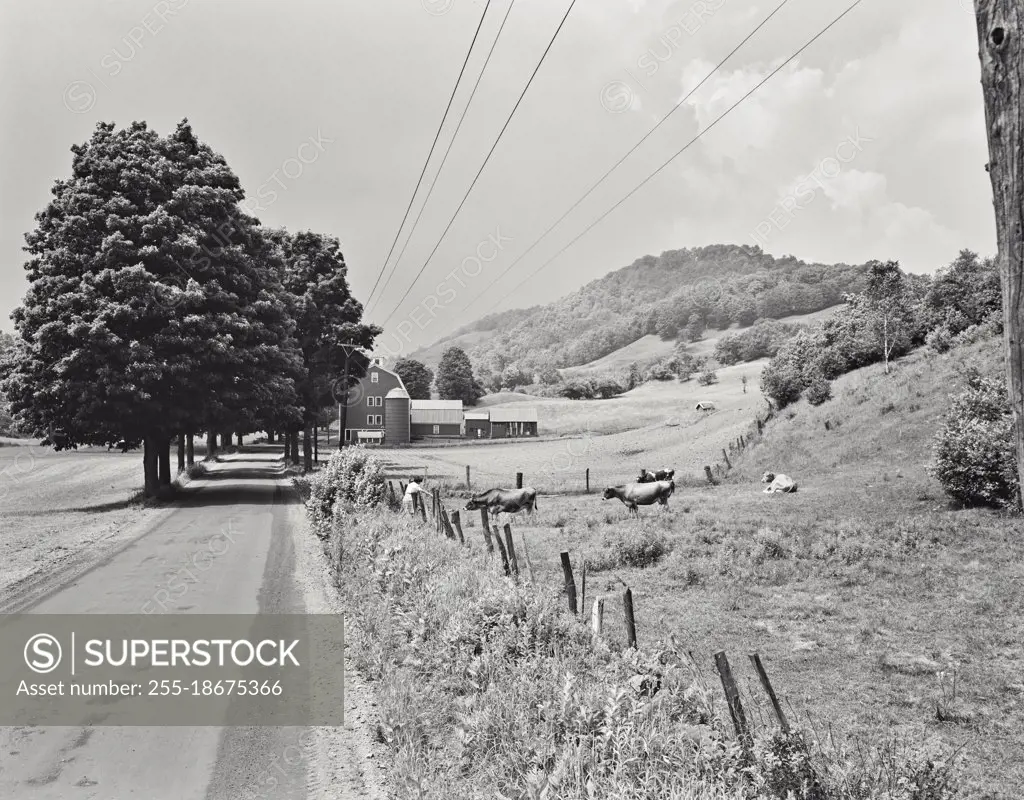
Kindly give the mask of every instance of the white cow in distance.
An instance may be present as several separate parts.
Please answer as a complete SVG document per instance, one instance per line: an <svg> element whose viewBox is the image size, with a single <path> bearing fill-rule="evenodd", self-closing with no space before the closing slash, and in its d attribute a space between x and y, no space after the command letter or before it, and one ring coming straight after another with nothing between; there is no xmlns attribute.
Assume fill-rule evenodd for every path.
<svg viewBox="0 0 1024 800"><path fill-rule="evenodd" d="M761 482L769 485L764 491L764 493L795 493L798 487L795 481L791 478L783 474L777 474L767 471L763 475Z"/></svg>

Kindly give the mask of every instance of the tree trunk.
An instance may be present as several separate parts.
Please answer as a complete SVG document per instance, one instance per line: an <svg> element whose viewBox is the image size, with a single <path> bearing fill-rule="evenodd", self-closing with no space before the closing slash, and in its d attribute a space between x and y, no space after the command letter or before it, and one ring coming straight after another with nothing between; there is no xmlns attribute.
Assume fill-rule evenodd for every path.
<svg viewBox="0 0 1024 800"><path fill-rule="evenodd" d="M159 492L158 457L158 444L157 437L147 434L144 438L144 453L143 457L144 467L144 496L149 497L155 497Z"/></svg>
<svg viewBox="0 0 1024 800"><path fill-rule="evenodd" d="M186 465L185 434L180 433L177 438L177 471L180 473L184 471L186 467Z"/></svg>
<svg viewBox="0 0 1024 800"><path fill-rule="evenodd" d="M160 486L169 486L172 480L170 463L170 437L162 435L159 439L158 478Z"/></svg>
<svg viewBox="0 0 1024 800"><path fill-rule="evenodd" d="M1013 415L1019 489L1024 491L1024 342L1021 337L1024 326L1024 110L1021 105L1021 93L1024 89L1024 11L1019 0L975 0L990 160L988 168L993 189L998 249L997 259L1001 275L1007 367L1008 394Z"/></svg>
<svg viewBox="0 0 1024 800"><path fill-rule="evenodd" d="M299 444L299 429L297 427L291 431L291 463L296 466L300 465Z"/></svg>
<svg viewBox="0 0 1024 800"><path fill-rule="evenodd" d="M190 468L195 465L194 444L194 435L190 432L186 437L186 466Z"/></svg>
<svg viewBox="0 0 1024 800"><path fill-rule="evenodd" d="M312 471L312 446L311 425L307 423L304 427L303 432L302 455L303 465L304 471Z"/></svg>
<svg viewBox="0 0 1024 800"><path fill-rule="evenodd" d="M217 451L217 446L216 433L211 430L207 432L207 450L208 456L214 456Z"/></svg>
<svg viewBox="0 0 1024 800"><path fill-rule="evenodd" d="M267 444L274 444L275 440L274 431L269 429L267 432Z"/></svg>
<svg viewBox="0 0 1024 800"><path fill-rule="evenodd" d="M236 431L237 442L237 446L242 448L243 444L243 435L242 433L238 433Z"/></svg>

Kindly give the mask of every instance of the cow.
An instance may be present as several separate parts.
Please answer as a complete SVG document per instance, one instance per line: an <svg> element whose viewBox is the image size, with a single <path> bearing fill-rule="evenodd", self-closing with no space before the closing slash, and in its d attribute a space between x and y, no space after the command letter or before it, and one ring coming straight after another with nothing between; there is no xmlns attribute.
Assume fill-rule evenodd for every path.
<svg viewBox="0 0 1024 800"><path fill-rule="evenodd" d="M638 505L651 505L657 502L668 509L668 498L674 493L675 485L673 480L651 482L649 483L636 483L606 488L603 495L603 500L617 498L626 506L630 513L638 516Z"/></svg>
<svg viewBox="0 0 1024 800"><path fill-rule="evenodd" d="M636 482L639 483L651 483L657 481L670 481L674 480L674 469L665 469L653 471L642 468Z"/></svg>
<svg viewBox="0 0 1024 800"><path fill-rule="evenodd" d="M781 474L777 475L767 470L763 475L761 482L770 485L763 491L768 494L779 493L795 493L798 487L796 482L788 476Z"/></svg>
<svg viewBox="0 0 1024 800"><path fill-rule="evenodd" d="M495 524L499 524L497 518L500 513L516 514L525 509L529 515L537 508L537 494L534 488L528 487L514 490L506 490L495 488L479 494L472 496L465 506L466 510L476 510L485 507L495 518Z"/></svg>

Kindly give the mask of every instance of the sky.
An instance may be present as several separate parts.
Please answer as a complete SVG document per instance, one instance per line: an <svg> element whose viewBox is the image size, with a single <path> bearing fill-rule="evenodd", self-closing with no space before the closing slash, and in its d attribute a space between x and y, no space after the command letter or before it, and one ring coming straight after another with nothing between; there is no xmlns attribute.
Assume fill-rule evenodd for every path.
<svg viewBox="0 0 1024 800"><path fill-rule="evenodd" d="M647 254L716 243L756 244L772 254L828 263L896 259L910 272L931 272L949 263L962 247L993 255L995 238L973 0L865 0L795 59L786 60L850 6L852 0L790 0L719 69L718 64L772 12L782 0L577 0L470 194L466 194L572 0L515 0L443 170L437 169L511 0L84 0L38 0L0 5L0 330L14 330L8 315L25 293L23 237L49 199L53 182L70 174L71 145L86 141L97 123L142 120L163 134L187 116L197 135L225 157L247 191L247 205L265 225L326 233L340 239L353 291L384 331L390 353L426 344L490 311L546 303ZM391 259L385 263L485 7L484 21L421 189ZM667 121L538 244L537 239L670 111ZM571 242L681 149L681 153L577 241ZM414 230L412 224L431 185L433 191Z"/></svg>

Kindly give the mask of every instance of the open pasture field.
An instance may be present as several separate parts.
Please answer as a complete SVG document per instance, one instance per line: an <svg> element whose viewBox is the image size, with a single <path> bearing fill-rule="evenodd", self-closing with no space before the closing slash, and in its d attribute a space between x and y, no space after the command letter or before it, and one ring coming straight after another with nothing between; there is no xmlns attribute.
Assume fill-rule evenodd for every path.
<svg viewBox="0 0 1024 800"><path fill-rule="evenodd" d="M799 403L767 424L764 439L744 452L722 486L679 486L667 512L658 507L641 508L639 521L631 521L618 500L602 501L599 485L588 495L539 497L539 511L531 518L522 515L513 528L521 566L525 572L524 537L539 586L557 592L562 583L559 552L570 551L578 587L587 561L586 604L606 594L605 627L611 640L625 642L621 598L624 583L633 589L640 646L672 636L712 673L713 653L725 649L745 690L744 701L758 719L769 719L763 696L745 654L759 651L792 721L842 745L850 733L878 746L892 737L904 743L959 751L973 797L1018 798L1024 781L1024 542L1019 520L990 510L953 510L925 468L940 414L967 364L993 368L999 350L997 342L985 342L946 357L916 355L897 363L888 379L874 366L836 381L833 400L818 408ZM662 429L635 442L656 449L624 459L616 473L611 449L599 450L609 473L626 478L634 462L660 466L663 453L682 453L692 428ZM800 487L795 495L764 495L758 477L768 466L795 477ZM465 530L473 548L484 547L478 514L463 511ZM523 463L508 458L506 477ZM447 505L457 507L456 491Z"/></svg>
<svg viewBox="0 0 1024 800"><path fill-rule="evenodd" d="M763 361L720 369L718 384L702 388L696 381L649 383L614 399L581 401L535 398L540 420L540 438L503 443L459 443L384 451L398 477L425 471L430 479L464 490L465 466L470 464L473 490L514 486L515 472L524 472L524 483L533 486L542 494L584 491L586 469L590 469L591 489L632 481L641 467L676 469L677 482L699 483L704 480L703 465L721 461L721 448L751 428L755 414L765 415L766 406L757 387ZM716 411L700 413L693 408L700 399L715 402ZM747 376L747 393L743 392L741 377Z"/></svg>
<svg viewBox="0 0 1024 800"><path fill-rule="evenodd" d="M60 452L23 440L9 440L0 449L0 610L13 595L33 591L36 583L44 583L48 575L86 559L95 560L129 538L137 527L165 511L145 506L140 501L142 474L140 451L122 452L90 447Z"/></svg>

